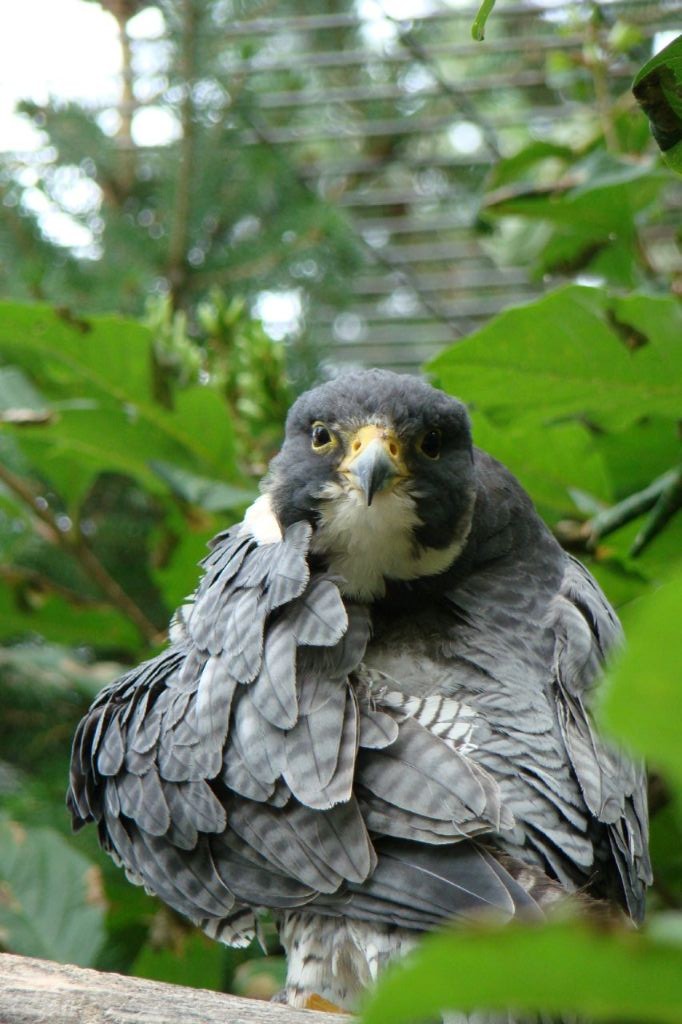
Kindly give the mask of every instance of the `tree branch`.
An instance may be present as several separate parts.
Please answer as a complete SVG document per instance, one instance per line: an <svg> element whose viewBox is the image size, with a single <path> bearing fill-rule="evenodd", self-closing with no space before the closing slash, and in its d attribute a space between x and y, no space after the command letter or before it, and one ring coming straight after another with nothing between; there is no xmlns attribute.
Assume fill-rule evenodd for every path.
<svg viewBox="0 0 682 1024"><path fill-rule="evenodd" d="M116 185L116 200L118 205L131 194L135 180L135 164L136 148L133 143L132 134L132 122L136 107L131 45L127 29L127 22L136 12L135 7L123 0L110 0L107 6L117 22L121 55L121 93L118 110L120 121L116 136L120 157L120 171Z"/></svg>
<svg viewBox="0 0 682 1024"><path fill-rule="evenodd" d="M186 285L187 273L187 254L191 206L191 198L194 163L194 138L195 134L193 90L196 67L197 24L199 15L195 0L182 0L181 9L182 22L181 33L180 69L183 81L183 95L180 112L182 134L179 145L179 156L171 236L169 243L168 274L174 308L178 308Z"/></svg>
<svg viewBox="0 0 682 1024"><path fill-rule="evenodd" d="M339 1024L339 1017L328 1013L303 1011L263 1001L245 999L201 989L194 989L7 954L0 954L0 1019L3 1024L80 1024L84 1022L115 1024L188 1024L194 1022L215 1024Z"/></svg>
<svg viewBox="0 0 682 1024"><path fill-rule="evenodd" d="M38 496L27 482L0 463L0 481L14 493L46 527L51 540L70 554L81 566L90 579L96 584L111 604L126 616L137 628L145 641L150 644L158 643L160 638L158 629L111 575L87 544L82 535L74 528L65 531L61 529L52 511L40 501Z"/></svg>

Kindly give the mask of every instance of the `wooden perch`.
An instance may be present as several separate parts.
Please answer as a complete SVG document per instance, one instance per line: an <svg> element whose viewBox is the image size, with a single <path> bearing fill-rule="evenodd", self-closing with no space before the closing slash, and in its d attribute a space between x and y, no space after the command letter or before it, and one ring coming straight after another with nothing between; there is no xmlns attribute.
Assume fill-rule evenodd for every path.
<svg viewBox="0 0 682 1024"><path fill-rule="evenodd" d="M195 989L7 954L0 954L0 1024L146 1024L338 1024L343 1018L332 1014L299 1010L268 1002L241 998L202 989Z"/></svg>

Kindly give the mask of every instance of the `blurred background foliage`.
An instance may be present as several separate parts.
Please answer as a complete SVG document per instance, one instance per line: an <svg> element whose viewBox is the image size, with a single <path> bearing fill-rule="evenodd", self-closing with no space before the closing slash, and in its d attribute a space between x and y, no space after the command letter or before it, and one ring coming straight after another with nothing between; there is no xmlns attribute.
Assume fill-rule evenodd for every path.
<svg viewBox="0 0 682 1024"><path fill-rule="evenodd" d="M574 5L566 16L544 25L541 75L532 95L511 86L467 113L481 136L471 160L407 130L427 114L403 83L424 69L423 48L431 39L459 54L470 29L468 21L403 24L382 14L414 61L359 69L341 59L363 43L363 5L329 2L313 25L301 1L277 5L290 20L286 35L273 44L269 6L212 0L162 0L162 34L135 52L128 24L148 6L131 0L105 0L119 27L123 67L120 104L108 119L85 104L23 103L24 116L43 133L39 151L0 154L0 625L0 945L7 950L266 998L282 984L282 962L273 936L266 949L228 950L210 942L130 883L98 849L93 829L72 838L63 804L71 734L98 688L163 644L169 615L193 587L208 538L241 516L279 443L287 407L304 385L348 361L410 367L425 358L433 381L469 402L477 442L513 469L560 540L589 564L635 637L631 665L615 683L607 721L652 761L653 924L638 946L600 950L576 929L558 932L546 980L583 958L604 963L604 977L616 978L628 953L651 952L655 970L667 971L667 944L682 936L682 813L679 800L680 756L670 726L679 707L680 470L682 335L679 185L657 155L646 119L634 104L622 66L644 64L652 50L638 4ZM267 103L284 86L299 97L331 85L306 76L290 57L296 51L338 53L333 89L364 88L358 102L343 99L344 117L374 117L388 128L349 142L325 106L303 104L291 115ZM486 262L476 266L475 286L484 297L512 270L517 295L466 317L466 264L448 262L454 250L445 219L454 208L450 191L424 174L446 165L458 190L456 229ZM359 187L368 202L390 203L397 233L409 217L442 219L443 237L405 230L400 239L412 262L397 275L378 225L363 234L343 203ZM452 1002L450 963L465 952L457 937L417 970L433 981L433 1002L405 1003L406 981L392 978L369 1017L381 1021ZM518 45L522 30L507 20L495 35L495 15L485 44L466 56L466 76L483 81L495 74L501 46ZM162 146L135 142L134 116L152 102L170 114L177 129ZM299 312L285 331L259 316L263 297L296 290ZM536 91L561 93L573 120L535 123ZM83 228L82 242L67 244L46 227L45 209L59 212ZM351 150L356 171L326 172L311 186L309 168ZM485 991L489 970L470 996L472 1006L518 998L518 990ZM371 271L388 275L372 310L356 283ZM604 982L606 1015L633 1018L613 982ZM446 285L427 277L439 244L450 276ZM305 141L296 151L272 138L293 125ZM671 981L651 1019L664 1019L677 990ZM418 188L427 192L427 213L407 209ZM526 979L527 1005L551 1007ZM452 97L430 63L438 103ZM493 937L490 958L519 937ZM361 166L379 167L369 185L360 181ZM256 86L244 69L262 62ZM588 994L579 1009L600 1013Z"/></svg>

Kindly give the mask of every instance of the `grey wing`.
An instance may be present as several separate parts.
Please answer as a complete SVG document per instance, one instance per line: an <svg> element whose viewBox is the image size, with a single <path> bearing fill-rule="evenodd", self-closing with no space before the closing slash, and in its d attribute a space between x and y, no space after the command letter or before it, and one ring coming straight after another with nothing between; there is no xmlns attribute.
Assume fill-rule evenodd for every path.
<svg viewBox="0 0 682 1024"><path fill-rule="evenodd" d="M511 826L512 819L489 772L466 756L466 709L445 700L410 702L382 686L373 689L356 676L370 636L367 609L345 604L334 580L310 573L307 558L310 526L299 522L280 541L261 545L238 528L216 538L198 591L176 618L171 649L130 673L102 693L80 725L74 741L69 799L75 826L96 820L102 844L135 880L215 936L233 944L247 943L254 934L254 908L281 910L315 904L320 913L353 915L425 928L435 920L488 908L508 917L533 903L504 868L471 841L477 834ZM459 843L457 865L436 847Z"/></svg>
<svg viewBox="0 0 682 1024"><path fill-rule="evenodd" d="M432 604L382 628L369 653L369 664L392 675L401 691L445 694L468 710L470 731L466 744L466 759L484 768L499 790L503 811L514 819L511 828L506 820L491 839L506 855L543 871L569 891L588 890L595 896L608 896L625 904L636 920L641 916L644 887L650 876L647 848L647 817L643 770L595 736L587 711L590 689L601 673L605 652L620 635L617 620L593 580L580 564L568 558L547 533L535 546L532 558L484 567L448 590L440 607ZM438 636L439 643L425 643L423 637ZM412 826L425 828L427 823L412 819Z"/></svg>
<svg viewBox="0 0 682 1024"><path fill-rule="evenodd" d="M642 766L602 740L594 731L589 714L591 691L602 670L607 653L621 641L621 629L613 611L595 581L579 561L569 557L559 593L552 603L550 623L556 637L553 670L560 724L568 754L587 806L596 821L603 825L607 836L610 855L617 868L625 904L634 920L639 921L643 917L645 889L652 879L648 850L648 821L645 772Z"/></svg>

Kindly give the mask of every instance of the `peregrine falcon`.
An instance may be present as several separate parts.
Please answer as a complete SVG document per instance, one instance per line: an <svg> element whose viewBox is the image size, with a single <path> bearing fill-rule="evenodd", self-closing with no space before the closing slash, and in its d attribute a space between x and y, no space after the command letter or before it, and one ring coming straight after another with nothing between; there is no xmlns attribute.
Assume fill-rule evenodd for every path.
<svg viewBox="0 0 682 1024"><path fill-rule="evenodd" d="M283 999L294 1006L350 1008L388 960L410 948L421 933L453 920L536 918L569 892L609 902L639 921L650 876L643 771L596 735L588 709L607 651L621 639L617 618L589 572L557 544L518 482L497 460L473 446L469 417L463 403L416 378L374 370L345 375L301 395L289 412L284 443L244 521L214 537L197 590L173 618L168 649L125 675L98 696L75 734L68 801L76 829L94 820L101 844L128 875L215 938L237 947L251 942L266 911L275 920L289 962Z"/></svg>

